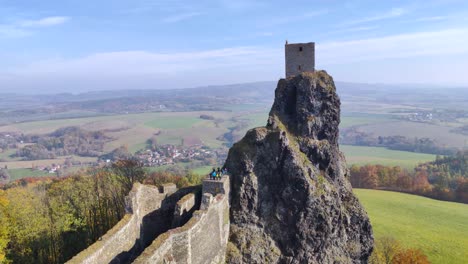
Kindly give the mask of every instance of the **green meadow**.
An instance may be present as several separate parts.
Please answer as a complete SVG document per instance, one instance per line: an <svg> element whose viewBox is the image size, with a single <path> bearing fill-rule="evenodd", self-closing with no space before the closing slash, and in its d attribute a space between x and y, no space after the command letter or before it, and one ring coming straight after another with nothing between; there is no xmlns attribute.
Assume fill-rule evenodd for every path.
<svg viewBox="0 0 468 264"><path fill-rule="evenodd" d="M366 147L360 146L340 145L340 150L345 153L348 165L357 164L355 165L377 164L389 166L399 166L411 170L420 163L422 163L435 160L436 155L402 151L392 150L381 147Z"/></svg>
<svg viewBox="0 0 468 264"><path fill-rule="evenodd" d="M57 174L49 174L48 172L44 171L33 170L28 168L20 168L18 169L9 169L8 172L10 176L11 181L17 180L22 178L33 177L41 177L50 176L54 176Z"/></svg>
<svg viewBox="0 0 468 264"><path fill-rule="evenodd" d="M199 119L201 118L186 116L188 117L180 116L179 116L176 118L158 117L144 123L144 125L149 127L161 129L186 129L191 127L195 124L203 120Z"/></svg>
<svg viewBox="0 0 468 264"><path fill-rule="evenodd" d="M468 205L459 203L439 201L419 196L387 191L357 189L353 190L365 208L370 218L373 228L375 237L391 236L400 241L403 245L414 248L420 248L428 257L431 262L437 264L465 263L468 259Z"/></svg>

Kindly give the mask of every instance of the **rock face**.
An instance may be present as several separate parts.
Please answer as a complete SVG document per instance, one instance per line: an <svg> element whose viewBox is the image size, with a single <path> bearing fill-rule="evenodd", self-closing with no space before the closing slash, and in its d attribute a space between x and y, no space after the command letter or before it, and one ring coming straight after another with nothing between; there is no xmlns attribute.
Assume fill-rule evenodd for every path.
<svg viewBox="0 0 468 264"><path fill-rule="evenodd" d="M372 229L366 213L353 193L348 178L348 172L344 156L339 150L338 141L338 127L340 120L340 103L332 77L324 71L317 71L313 73L303 73L292 78L280 80L275 92L275 101L270 112L267 126L250 130L243 139L232 147L225 165L231 173L231 229L227 255L227 263L366 263L373 247L373 238Z"/></svg>

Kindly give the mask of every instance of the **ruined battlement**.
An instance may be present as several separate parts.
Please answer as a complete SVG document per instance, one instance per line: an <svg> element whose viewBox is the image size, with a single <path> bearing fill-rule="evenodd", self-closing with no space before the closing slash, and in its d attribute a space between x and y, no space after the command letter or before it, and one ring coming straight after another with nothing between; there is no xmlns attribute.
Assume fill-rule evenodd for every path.
<svg viewBox="0 0 468 264"><path fill-rule="evenodd" d="M135 252L140 252L160 234L171 228L176 204L181 198L189 194L197 193L197 187L191 187L178 190L175 184L166 184L161 187L150 186L136 183L126 198L126 213L120 221L100 239L67 262L68 264L83 263L108 263L112 262L129 263L134 256ZM193 197L200 203L200 196L198 193L198 198ZM191 210L187 204L185 210Z"/></svg>
<svg viewBox="0 0 468 264"><path fill-rule="evenodd" d="M161 235L136 259L134 263L142 264L159 263L190 263L195 264L224 263L229 232L229 195L230 185L228 176L224 176L219 180L214 180L204 179L202 190L203 195L200 207L200 210L194 212L192 218L184 225L180 227L172 229ZM190 201L189 197L182 199L181 206Z"/></svg>
<svg viewBox="0 0 468 264"><path fill-rule="evenodd" d="M225 176L218 180L204 180L202 186L190 187L178 190L174 184L168 184L158 187L136 184L126 198L126 208L127 214L109 231L102 238L66 263L162 263L167 260L176 263L220 263L224 261L229 231L229 177Z"/></svg>
<svg viewBox="0 0 468 264"><path fill-rule="evenodd" d="M203 180L202 189L204 194L205 193L209 193L215 196L218 194L224 194L229 195L229 177L225 175L218 180L207 179Z"/></svg>

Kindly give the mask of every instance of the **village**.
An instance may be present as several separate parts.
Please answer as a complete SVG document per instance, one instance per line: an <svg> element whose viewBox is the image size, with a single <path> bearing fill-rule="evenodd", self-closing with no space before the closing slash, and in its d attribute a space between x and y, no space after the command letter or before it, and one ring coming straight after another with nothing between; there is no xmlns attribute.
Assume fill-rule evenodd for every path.
<svg viewBox="0 0 468 264"><path fill-rule="evenodd" d="M167 165L172 165L178 163L186 163L194 161L201 161L209 165L216 163L219 161L224 161L227 156L227 152L222 149L211 149L208 147L201 144L198 144L186 147L187 146L173 145L168 144L164 145L161 145L153 149L140 150L133 156L142 163L146 167L155 167Z"/></svg>

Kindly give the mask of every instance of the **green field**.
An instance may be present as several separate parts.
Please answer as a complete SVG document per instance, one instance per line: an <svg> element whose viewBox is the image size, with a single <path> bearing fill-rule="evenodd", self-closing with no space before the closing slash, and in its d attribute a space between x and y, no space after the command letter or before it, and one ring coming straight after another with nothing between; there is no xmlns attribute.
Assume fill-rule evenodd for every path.
<svg viewBox="0 0 468 264"><path fill-rule="evenodd" d="M269 114L267 113L269 112L261 112L257 113L249 114L242 117L245 118L249 120L250 128L265 126L267 123Z"/></svg>
<svg viewBox="0 0 468 264"><path fill-rule="evenodd" d="M213 166L202 166L204 167L200 167L192 170L193 173L200 175L208 175L212 170Z"/></svg>
<svg viewBox="0 0 468 264"><path fill-rule="evenodd" d="M435 140L440 144L446 147L453 147L457 148L462 147L468 147L468 136L451 132L454 128L454 124L441 123L440 125L436 124L405 121L393 121L395 122L375 123L370 123L367 125L363 125L358 128L359 131L364 131L371 134L382 136L394 136L401 135L410 138L430 138ZM459 127L462 124L458 124Z"/></svg>
<svg viewBox="0 0 468 264"><path fill-rule="evenodd" d="M364 206L370 218L373 228L375 237L391 236L400 241L403 245L414 248L420 248L428 257L432 263L450 264L451 263L465 263L468 259L468 205L458 203L439 201L419 196L386 191L355 189L353 190Z"/></svg>
<svg viewBox="0 0 468 264"><path fill-rule="evenodd" d="M14 149L10 149L2 152L0 152L0 160L12 160L11 154L12 155L16 153L16 150Z"/></svg>
<svg viewBox="0 0 468 264"><path fill-rule="evenodd" d="M10 180L13 181L23 178L32 177L38 177L51 176L55 176L55 174L49 174L48 172L35 170L29 169L23 168L25 169L9 169L8 172L10 176Z"/></svg>
<svg viewBox="0 0 468 264"><path fill-rule="evenodd" d="M362 125L372 124L376 124L395 121L395 119L392 119L392 116L384 114L372 114L356 113L352 113L354 114L350 114L342 116L341 117L340 128L345 128L353 126Z"/></svg>
<svg viewBox="0 0 468 264"><path fill-rule="evenodd" d="M144 123L145 126L148 126L153 128L166 129L180 129L189 128L193 126L195 124L201 121L202 121L202 119L194 117L186 116L188 117L182 116L180 116L176 118L171 118L163 117L155 118L149 121Z"/></svg>
<svg viewBox="0 0 468 264"><path fill-rule="evenodd" d="M360 146L340 145L340 150L345 153L348 165L357 164L355 165L377 164L389 166L400 166L408 169L412 169L419 163L435 160L436 156L431 154L426 154L402 151L391 150L381 147L366 147Z"/></svg>

